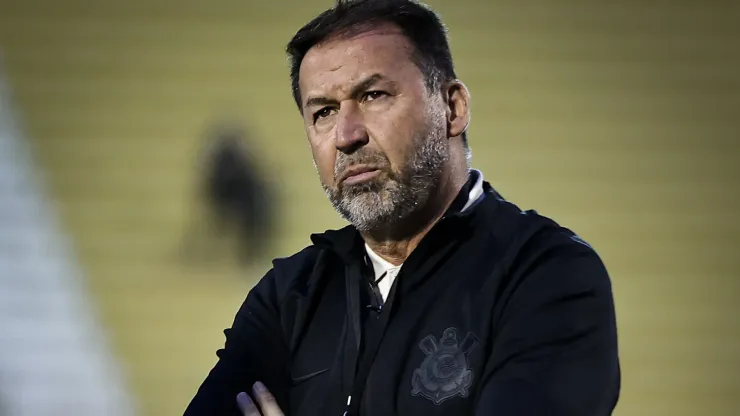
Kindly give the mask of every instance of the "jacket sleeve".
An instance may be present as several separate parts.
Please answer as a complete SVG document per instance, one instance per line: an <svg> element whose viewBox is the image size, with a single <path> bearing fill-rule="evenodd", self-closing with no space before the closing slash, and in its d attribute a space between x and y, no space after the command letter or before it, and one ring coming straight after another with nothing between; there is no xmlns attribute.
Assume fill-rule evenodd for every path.
<svg viewBox="0 0 740 416"><path fill-rule="evenodd" d="M539 260L508 285L511 294L503 298L504 306L495 329L496 334L475 415L518 416L522 415L589 416L610 415L619 395L620 379L615 314L610 280L602 262L593 251L583 246L582 249L559 251Z"/></svg>
<svg viewBox="0 0 740 416"><path fill-rule="evenodd" d="M198 390L185 412L185 416L200 416L241 415L236 403L236 395L242 391L250 393L252 385L257 381L262 381L275 396L280 404L284 406L288 383L287 362L287 347L282 334L278 310L274 270L270 270L250 292L238 312L231 328L225 330L226 340L223 348L217 351L218 361Z"/></svg>

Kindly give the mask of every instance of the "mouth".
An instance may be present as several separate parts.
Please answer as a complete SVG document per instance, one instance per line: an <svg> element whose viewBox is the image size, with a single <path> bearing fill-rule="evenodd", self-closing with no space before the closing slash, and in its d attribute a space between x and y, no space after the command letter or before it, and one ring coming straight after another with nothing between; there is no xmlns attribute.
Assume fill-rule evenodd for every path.
<svg viewBox="0 0 740 416"><path fill-rule="evenodd" d="M339 183L343 185L354 185L369 181L380 175L381 170L371 166L352 166L343 172L340 178Z"/></svg>

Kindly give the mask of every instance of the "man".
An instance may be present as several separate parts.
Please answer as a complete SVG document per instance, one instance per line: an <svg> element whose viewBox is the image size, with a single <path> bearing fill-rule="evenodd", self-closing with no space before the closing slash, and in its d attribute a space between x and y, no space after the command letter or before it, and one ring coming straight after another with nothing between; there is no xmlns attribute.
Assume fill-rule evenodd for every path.
<svg viewBox="0 0 740 416"><path fill-rule="evenodd" d="M432 10L408 0L341 1L299 30L288 46L293 92L304 123L321 183L334 207L352 226L311 236L313 244L292 257L280 259L248 295L226 335L226 346L218 352L219 360L188 407L186 415L240 414L251 415L548 415L610 415L617 401L620 383L615 316L609 277L598 255L576 235L532 211L524 212L504 199L470 166L466 132L470 119L468 89L456 78L444 28Z"/></svg>
<svg viewBox="0 0 740 416"><path fill-rule="evenodd" d="M218 235L222 237L226 228L235 228L239 239L239 256L245 265L259 259L269 246L268 242L272 226L272 213L275 208L256 162L248 150L246 141L248 137L245 131L237 126L223 125L215 131L214 148L206 172L204 193L212 215L213 224Z"/></svg>
<svg viewBox="0 0 740 416"><path fill-rule="evenodd" d="M186 230L181 251L183 260L189 263L196 260L215 260L213 253L222 253L224 245L219 243L236 243L237 255L242 264L249 265L261 258L270 248L270 238L274 228L273 217L275 202L264 179L259 165L251 153L247 142L250 137L244 128L231 123L217 123L206 136L206 148L203 152L201 166L202 176L198 188L199 202L203 202L207 214L205 218L200 218ZM235 242L232 237L237 237Z"/></svg>

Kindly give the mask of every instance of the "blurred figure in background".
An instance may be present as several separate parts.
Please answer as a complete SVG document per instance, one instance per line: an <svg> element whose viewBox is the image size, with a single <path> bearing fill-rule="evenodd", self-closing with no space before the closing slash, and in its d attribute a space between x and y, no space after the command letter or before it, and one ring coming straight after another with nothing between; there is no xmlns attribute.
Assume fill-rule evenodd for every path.
<svg viewBox="0 0 740 416"><path fill-rule="evenodd" d="M222 245L231 243L235 238L236 254L241 263L250 264L262 257L269 249L270 234L273 229L273 216L274 202L265 180L247 144L248 136L245 128L231 123L219 123L208 135L198 185L198 199L205 209L205 218L199 216L186 235L184 258L191 260L196 259L210 261L223 252Z"/></svg>

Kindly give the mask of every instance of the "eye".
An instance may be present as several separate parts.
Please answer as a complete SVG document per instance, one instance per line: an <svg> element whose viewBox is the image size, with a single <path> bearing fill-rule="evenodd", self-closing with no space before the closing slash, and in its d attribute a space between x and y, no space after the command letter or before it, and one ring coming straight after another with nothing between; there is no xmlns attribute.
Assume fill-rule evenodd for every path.
<svg viewBox="0 0 740 416"><path fill-rule="evenodd" d="M318 120L322 118L327 117L331 114L332 110L332 108L328 107L324 107L313 114L313 119L314 123L318 121Z"/></svg>
<svg viewBox="0 0 740 416"><path fill-rule="evenodd" d="M363 100L366 101L372 101L387 95L384 91L367 91L363 96Z"/></svg>

